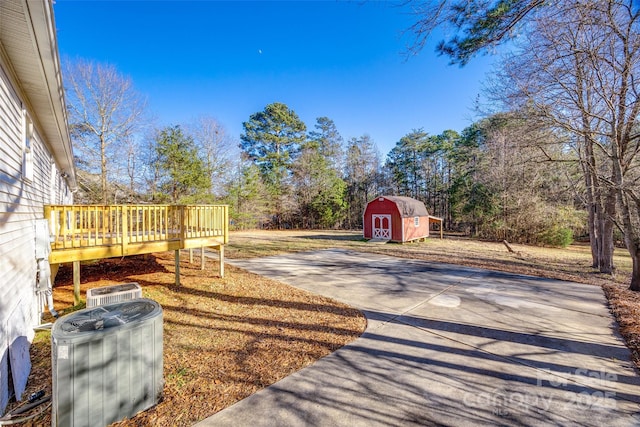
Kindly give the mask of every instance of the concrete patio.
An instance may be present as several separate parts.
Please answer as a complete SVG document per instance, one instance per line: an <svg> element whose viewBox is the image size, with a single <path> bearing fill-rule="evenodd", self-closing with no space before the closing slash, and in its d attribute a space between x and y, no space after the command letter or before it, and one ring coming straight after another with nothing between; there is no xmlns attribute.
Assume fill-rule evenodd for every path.
<svg viewBox="0 0 640 427"><path fill-rule="evenodd" d="M627 426L640 425L640 381L630 360L630 353L619 336L600 287L485 270L341 250L319 251L245 260L226 260L231 264L312 292L334 298L362 310L368 319L367 331L357 340L315 363L201 422L197 426L391 426L430 425L470 426L481 425L542 425Z"/></svg>

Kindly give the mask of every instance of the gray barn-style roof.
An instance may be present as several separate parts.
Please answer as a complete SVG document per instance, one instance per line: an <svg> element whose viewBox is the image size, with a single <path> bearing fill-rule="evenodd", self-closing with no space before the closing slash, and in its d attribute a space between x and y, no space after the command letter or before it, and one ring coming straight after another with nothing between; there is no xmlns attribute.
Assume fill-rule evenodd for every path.
<svg viewBox="0 0 640 427"><path fill-rule="evenodd" d="M409 197L401 196L380 196L394 202L398 206L400 213L403 218L420 216L418 217L425 217L429 216L429 215L423 202Z"/></svg>

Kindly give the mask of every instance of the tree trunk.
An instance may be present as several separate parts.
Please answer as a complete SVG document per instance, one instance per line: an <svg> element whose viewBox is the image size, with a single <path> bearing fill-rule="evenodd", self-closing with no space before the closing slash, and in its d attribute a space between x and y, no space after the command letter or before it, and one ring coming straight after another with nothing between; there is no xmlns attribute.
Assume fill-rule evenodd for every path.
<svg viewBox="0 0 640 427"><path fill-rule="evenodd" d="M100 134L100 145L101 167L101 187L103 200L103 204L108 205L107 179L107 167L106 146L106 142L105 138L103 134Z"/></svg>
<svg viewBox="0 0 640 427"><path fill-rule="evenodd" d="M640 246L635 248L635 251L628 249L631 256L632 262L632 274L631 281L629 289L633 291L640 291Z"/></svg>
<svg viewBox="0 0 640 427"><path fill-rule="evenodd" d="M602 273L609 274L613 273L614 269L613 255L614 251L614 238L613 240L614 223L613 218L615 218L616 212L616 197L615 190L609 189L605 199L604 212L599 221L601 225L601 233L599 247L600 251L599 256L599 271Z"/></svg>
<svg viewBox="0 0 640 427"><path fill-rule="evenodd" d="M624 180L623 169L618 157L615 155L613 166L617 201L620 208L625 244L632 260L632 276L629 289L633 291L640 291L640 229L635 225L631 218L632 214L632 208L634 200L631 196L628 197L624 190ZM635 200L638 208L637 211L640 212L640 201Z"/></svg>
<svg viewBox="0 0 640 427"><path fill-rule="evenodd" d="M592 266L598 269L601 273L610 274L615 270L613 258L614 248L613 240L614 220L616 213L616 197L615 190L604 186L600 183L596 172L597 166L593 150L593 144L589 135L585 135L585 158L583 162L583 171L585 179L587 198L588 220L588 227L592 257Z"/></svg>
<svg viewBox="0 0 640 427"><path fill-rule="evenodd" d="M599 264L600 245L601 239L598 224L598 209L592 174L590 171L589 159L586 163L582 161L586 187L586 205L588 213L588 231L592 257L592 268L598 268Z"/></svg>
<svg viewBox="0 0 640 427"><path fill-rule="evenodd" d="M600 241L599 234L600 236L598 225L597 227L598 222L596 216L596 208L593 201L588 201L588 231L590 243L592 258L592 268L598 268L599 264L599 255L600 251L599 246Z"/></svg>
<svg viewBox="0 0 640 427"><path fill-rule="evenodd" d="M640 230L635 227L631 219L631 215L630 202L622 190L618 190L618 200L620 205L623 224L624 235L625 239L625 244L632 260L632 275L629 289L633 291L640 291Z"/></svg>

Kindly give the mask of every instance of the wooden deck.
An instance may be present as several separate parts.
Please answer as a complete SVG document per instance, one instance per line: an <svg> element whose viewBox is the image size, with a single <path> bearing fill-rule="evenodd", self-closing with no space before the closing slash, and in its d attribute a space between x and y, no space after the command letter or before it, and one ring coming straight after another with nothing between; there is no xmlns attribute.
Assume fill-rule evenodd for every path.
<svg viewBox="0 0 640 427"><path fill-rule="evenodd" d="M176 279L179 283L179 250L199 248L204 252L204 247L213 247L219 250L220 258L220 276L224 276L224 245L228 243L228 206L224 205L47 205L44 209L45 218L49 221L49 229L51 236L51 251L49 262L54 267L62 263L74 262L74 268L82 261L166 251L176 251Z"/></svg>

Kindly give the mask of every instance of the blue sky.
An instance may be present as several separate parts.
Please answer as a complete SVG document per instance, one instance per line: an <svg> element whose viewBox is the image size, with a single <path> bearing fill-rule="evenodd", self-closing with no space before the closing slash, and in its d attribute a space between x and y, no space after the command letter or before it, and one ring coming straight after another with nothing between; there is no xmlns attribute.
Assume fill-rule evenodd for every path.
<svg viewBox="0 0 640 427"><path fill-rule="evenodd" d="M114 65L123 74L131 77L137 90L147 97L150 111L157 117L159 126L185 124L200 116L213 116L239 141L243 122L272 102L285 102L312 130L317 117L326 116L332 119L345 140L369 133L384 156L400 138L414 129L421 128L431 134L438 134L447 129L461 130L477 118L472 108L493 57L479 57L463 68L448 65L448 59L434 53L432 42L418 56L408 57L404 54L412 36L406 31L416 18L397 2L351 1L232 1L100 1L56 0L54 8L60 54L64 57L80 57Z"/></svg>

